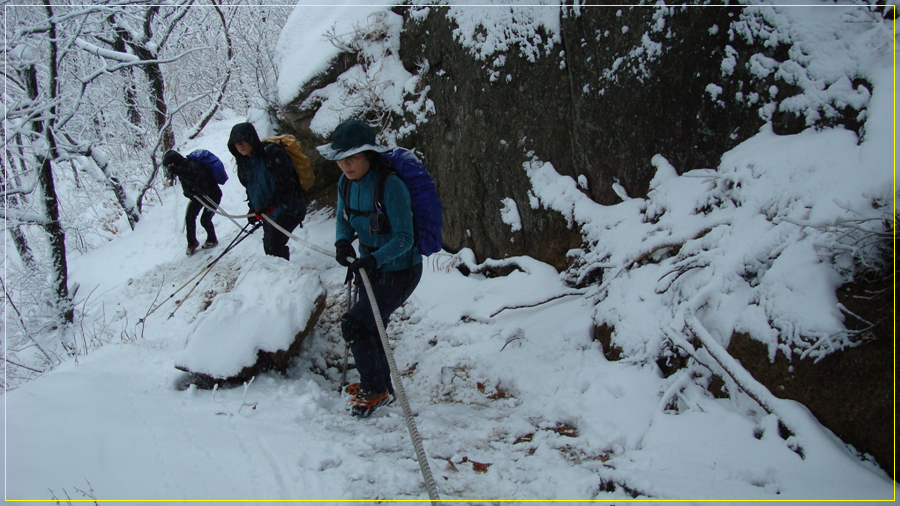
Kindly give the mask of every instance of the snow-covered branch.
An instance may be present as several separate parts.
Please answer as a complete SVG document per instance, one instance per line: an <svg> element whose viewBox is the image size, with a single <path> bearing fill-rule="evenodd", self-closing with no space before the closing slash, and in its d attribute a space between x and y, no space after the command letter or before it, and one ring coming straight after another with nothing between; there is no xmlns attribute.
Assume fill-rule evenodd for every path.
<svg viewBox="0 0 900 506"><path fill-rule="evenodd" d="M88 84L101 75L112 73L130 67L154 64L161 64L174 62L192 53L200 51L205 51L211 49L210 47L199 47L189 49L175 56L163 59L143 60L139 59L125 62L110 66L103 65L102 67L91 73L79 78L83 84Z"/></svg>
<svg viewBox="0 0 900 506"><path fill-rule="evenodd" d="M75 38L75 44L82 49L90 53L104 58L108 58L123 62L136 63L142 60L133 54L114 51L102 48L86 41L80 38Z"/></svg>
<svg viewBox="0 0 900 506"><path fill-rule="evenodd" d="M13 209L4 209L4 219L9 227L14 227L20 225L39 225L43 226L51 223L45 216L34 212L26 211L21 212Z"/></svg>

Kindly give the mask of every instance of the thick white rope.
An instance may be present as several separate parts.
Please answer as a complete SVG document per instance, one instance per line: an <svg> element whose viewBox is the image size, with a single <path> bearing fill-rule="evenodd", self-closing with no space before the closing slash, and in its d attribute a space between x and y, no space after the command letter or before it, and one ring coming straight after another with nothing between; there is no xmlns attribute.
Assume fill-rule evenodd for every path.
<svg viewBox="0 0 900 506"><path fill-rule="evenodd" d="M360 268L359 271L366 289L373 312L381 341L389 366L390 372L397 396L400 401L406 423L416 454L418 463L424 479L426 489L433 505L440 505L440 499L422 443L417 428L413 419L413 414L408 402L396 365L390 345L388 341L385 329L369 279L365 269Z"/></svg>
<svg viewBox="0 0 900 506"><path fill-rule="evenodd" d="M271 224L271 225L290 238L320 253L333 258L335 257L334 253L330 251L304 240L288 231L279 225L266 214L261 214L262 217ZM198 198L197 199L203 206L217 214L228 218L233 221L236 219L248 218L256 214L232 215L227 213L219 206L211 202L216 208L212 207L202 200Z"/></svg>
<svg viewBox="0 0 900 506"><path fill-rule="evenodd" d="M218 206L212 199L207 196L203 195L203 196L194 195L193 198L199 202L203 206L209 210L217 214L220 214L226 217L240 229L245 228L239 224L232 216L225 214L221 207Z"/></svg>
<svg viewBox="0 0 900 506"><path fill-rule="evenodd" d="M420 470L423 476L425 486L432 504L437 505L441 504L437 489L418 430L413 418L413 414L400 378L377 302L374 295L370 281L365 269L358 269L364 283L379 333L380 338L389 366L391 376L397 397L400 402L409 433L413 444ZM301 239L279 225L266 214L261 214L263 218L275 228L290 238L318 252L333 258L336 258L332 252ZM218 205L216 210L211 208L201 201L203 205L212 211L232 219L239 218L246 218L253 215L230 215L224 212ZM347 258L351 261L356 259Z"/></svg>

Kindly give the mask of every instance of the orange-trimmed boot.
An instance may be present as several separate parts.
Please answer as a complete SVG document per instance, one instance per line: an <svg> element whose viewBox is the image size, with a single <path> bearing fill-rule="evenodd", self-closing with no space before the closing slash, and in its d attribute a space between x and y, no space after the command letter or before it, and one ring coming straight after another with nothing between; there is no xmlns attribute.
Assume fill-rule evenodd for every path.
<svg viewBox="0 0 900 506"><path fill-rule="evenodd" d="M350 400L352 415L364 418L369 416L380 406L390 403L391 399L391 395L387 392L378 393L370 392L365 390L359 389L357 394Z"/></svg>
<svg viewBox="0 0 900 506"><path fill-rule="evenodd" d="M360 383L356 382L358 383L352 383L347 385L344 390L346 394L350 395L351 396L355 396L359 394L360 388Z"/></svg>

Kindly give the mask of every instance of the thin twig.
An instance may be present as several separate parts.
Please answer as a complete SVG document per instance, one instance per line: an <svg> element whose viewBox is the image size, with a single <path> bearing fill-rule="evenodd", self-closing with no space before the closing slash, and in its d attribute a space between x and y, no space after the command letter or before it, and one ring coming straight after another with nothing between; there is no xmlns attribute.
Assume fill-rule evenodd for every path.
<svg viewBox="0 0 900 506"><path fill-rule="evenodd" d="M15 362L5 357L3 357L6 362L12 365L32 371L40 374L44 372L45 371L38 370Z"/></svg>
<svg viewBox="0 0 900 506"><path fill-rule="evenodd" d="M558 299L569 296L582 295L585 293L578 291L580 292L573 292L565 293L557 295L545 300L533 303L519 305L513 306L507 306L500 309L491 314L488 318L492 318L496 316L501 312L505 310L509 310L526 308L530 308L545 304Z"/></svg>
<svg viewBox="0 0 900 506"><path fill-rule="evenodd" d="M4 293L10 304L16 312L22 326L23 332L38 348L46 357L51 365L53 365L53 360L47 352L36 340L28 330L21 313L16 306L6 288L5 279L0 279L3 283Z"/></svg>

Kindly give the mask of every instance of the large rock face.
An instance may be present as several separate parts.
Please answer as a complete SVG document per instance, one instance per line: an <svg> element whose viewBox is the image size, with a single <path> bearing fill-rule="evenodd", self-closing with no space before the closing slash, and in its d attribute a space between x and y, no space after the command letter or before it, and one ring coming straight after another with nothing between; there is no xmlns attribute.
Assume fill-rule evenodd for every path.
<svg viewBox="0 0 900 506"><path fill-rule="evenodd" d="M464 47L455 31L458 27L446 8L434 8L413 16L409 7L394 9L405 18L399 54L406 69L421 76L420 89L427 87L435 112L399 143L423 154L445 206L444 242L449 252L468 247L481 259L528 255L563 269L567 264L567 251L580 245L580 238L558 214L534 209L522 164L534 158L552 163L558 172L580 179L584 191L601 205L620 202L612 184L619 183L630 196L644 196L654 172L649 159L660 153L679 171L717 166L721 154L753 135L769 120L781 134L805 129L803 118L777 112L777 104L798 89L749 68L752 55L784 61L788 47L759 40L752 46L734 32L742 14L739 8L700 9L696 8L564 8L560 11L558 34L539 27L533 31L527 52L519 45L488 55ZM277 113L283 128L302 139L318 175L312 194L315 198L338 179L337 166L320 158L312 147L327 140L308 130L316 108L302 105L312 92L331 82L357 60L345 53L338 58L330 71L305 87L296 100ZM514 199L521 218L521 230L515 231L500 218L504 199ZM427 70L420 73L421 63L427 62ZM771 112L760 114L767 103Z"/></svg>
<svg viewBox="0 0 900 506"><path fill-rule="evenodd" d="M581 244L559 217L530 207L529 184L522 167L527 152L552 163L558 172L586 181L586 192L601 205L620 202L612 187L618 181L631 196L643 196L653 175L650 158L660 152L681 170L716 166L720 154L756 132L763 121L752 108L715 103L704 89L710 83L720 81L727 26L737 11L726 9L684 9L668 18L662 31L653 32L655 9L589 8L563 11L559 39L534 62L518 50L506 51L504 65L492 67L459 47L452 34L454 27L440 10L408 26L403 48L411 61L429 60L432 71L427 82L438 113L418 129L415 142L433 167L443 199L448 200L446 241L450 250L470 246L479 256L495 258L527 254L562 268L566 263L566 251ZM500 219L501 198L514 198L522 219L522 230L514 233ZM552 40L549 34L537 32L543 41ZM719 27L715 37L708 34L712 27Z"/></svg>

